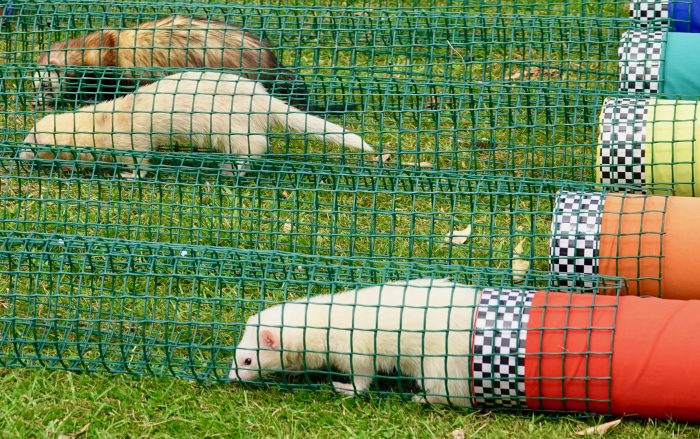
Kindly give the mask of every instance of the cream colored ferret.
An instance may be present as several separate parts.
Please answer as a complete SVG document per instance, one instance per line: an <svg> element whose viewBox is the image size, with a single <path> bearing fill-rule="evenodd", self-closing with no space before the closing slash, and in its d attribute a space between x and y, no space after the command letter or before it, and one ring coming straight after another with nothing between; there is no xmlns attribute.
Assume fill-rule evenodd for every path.
<svg viewBox="0 0 700 439"><path fill-rule="evenodd" d="M172 75L138 89L133 93L110 101L83 107L74 112L49 115L40 120L25 139L25 143L41 145L79 147L147 152L160 148L167 148L176 143L233 155L239 171L244 170L246 158L261 157L268 149L268 134L273 124L332 143L366 151L374 151L360 136L346 131L341 126L301 111L268 94L265 88L257 82L233 74L191 71ZM119 154L118 159L131 169L120 174L126 178L144 178L149 168L149 159L141 157L137 159L139 172L135 170L134 157ZM38 153L39 159L55 159L52 151L43 151ZM95 160L93 153L80 153L77 158L82 161ZM74 154L70 152L59 152L59 159L74 160ZM36 155L30 150L25 150L20 154L20 158L33 159ZM104 153L100 160L111 161L113 156Z"/></svg>
<svg viewBox="0 0 700 439"><path fill-rule="evenodd" d="M333 295L323 295L273 306L249 318L243 337L237 347L229 376L231 380L253 381L262 379L276 371L324 370L329 366L340 372L349 374L353 381L349 384L334 382L334 388L341 393L354 394L366 390L378 374L396 371L402 376L415 378L426 397L415 395L414 400L433 403L448 403L464 406L471 406L469 379L472 323L478 295L475 289L443 279L418 279L353 290Z"/></svg>

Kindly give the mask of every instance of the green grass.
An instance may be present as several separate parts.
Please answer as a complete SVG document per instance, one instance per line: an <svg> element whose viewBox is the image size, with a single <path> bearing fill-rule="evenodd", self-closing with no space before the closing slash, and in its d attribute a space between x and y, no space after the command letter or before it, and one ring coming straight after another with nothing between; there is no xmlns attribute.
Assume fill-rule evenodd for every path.
<svg viewBox="0 0 700 439"><path fill-rule="evenodd" d="M186 381L163 379L136 379L122 376L82 375L57 372L16 370L0 370L0 424L4 437L50 437L78 432L89 423L87 437L394 437L428 437L451 438L453 430L462 429L467 437L525 438L577 437L573 433L603 421L596 417L563 417L551 418L535 415L480 413L441 408L427 408L390 398L346 398L318 392L287 392L226 386L203 387ZM697 428L679 423L625 419L622 424L605 437L666 438L697 438L700 434Z"/></svg>
<svg viewBox="0 0 700 439"><path fill-rule="evenodd" d="M364 109L337 120L396 157L387 169L357 167L357 158L296 137L274 136L270 153L247 178L224 178L213 168L224 159L209 153L162 152L158 174L139 184L123 180L107 165L104 174L87 164L88 175L60 174L58 168L18 170L14 147L38 115L29 106L29 69L46 38L46 29L35 30L32 13L25 16L19 32L5 32L0 43L7 61L0 84L0 116L5 154L0 180L0 216L3 245L0 255L0 313L17 318L0 329L0 362L99 371L112 370L156 377L14 368L0 368L0 432L3 437L50 437L78 432L89 423L88 437L254 437L261 436L448 437L460 427L467 437L562 437L601 421L597 418L572 418L468 412L438 407L426 408L391 397L345 398L331 393L252 388L223 383L207 387L189 381L195 374L208 383L225 372L244 318L269 302L410 275L453 275L465 266L509 269L514 248L522 237L533 269L546 270L553 185L476 181L464 171L491 171L513 176L591 181L596 116L605 93L615 88L617 38L627 23L616 21L621 2L512 2L500 9L495 2L472 2L465 11L555 13L550 17L493 18L460 14L457 7L444 19L428 19L409 10L363 11L354 8L391 4L380 0L344 2L351 10L332 14L322 7L306 13L302 25L286 7L249 9L241 16L251 28L263 28L287 66L299 66L319 100L352 100ZM625 420L610 437L699 437L700 429L671 422ZM445 244L446 233L473 225L472 238L463 246ZM164 6L153 2L124 10L130 20L141 14L148 20ZM73 2L74 26L85 25L85 8L99 9L93 3ZM610 17L601 21L555 17L565 11ZM554 69L554 76L526 79L523 74L532 67ZM430 173L415 172L420 161L431 162ZM102 24L100 12L92 14L92 27ZM51 18L54 6L44 7L41 18ZM305 26L318 26L322 31L310 36ZM304 0L325 7L336 2ZM506 284L512 279L505 273L499 283Z"/></svg>

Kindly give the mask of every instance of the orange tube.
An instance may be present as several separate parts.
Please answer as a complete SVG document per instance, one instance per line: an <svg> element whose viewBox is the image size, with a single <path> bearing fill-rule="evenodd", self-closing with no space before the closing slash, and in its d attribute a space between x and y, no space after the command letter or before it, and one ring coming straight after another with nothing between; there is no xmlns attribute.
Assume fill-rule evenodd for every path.
<svg viewBox="0 0 700 439"><path fill-rule="evenodd" d="M579 294L537 292L532 301L526 341L525 368L525 391L527 406L532 409L542 409L562 411L586 411L604 414L630 415L691 421L700 421L700 336L700 301L676 301L654 298L599 296Z"/></svg>
<svg viewBox="0 0 700 439"><path fill-rule="evenodd" d="M695 276L700 272L700 233L697 226L700 222L700 198L607 194L601 219L598 274L606 276L618 276L627 279L627 284L621 293L631 295L649 295L671 299L700 299L700 284Z"/></svg>

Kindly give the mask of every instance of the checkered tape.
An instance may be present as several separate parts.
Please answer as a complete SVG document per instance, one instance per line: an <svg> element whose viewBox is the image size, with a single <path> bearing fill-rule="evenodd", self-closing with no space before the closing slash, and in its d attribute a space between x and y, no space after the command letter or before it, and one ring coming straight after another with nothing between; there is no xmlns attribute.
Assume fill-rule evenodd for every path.
<svg viewBox="0 0 700 439"><path fill-rule="evenodd" d="M645 98L609 98L604 102L601 119L599 152L600 166L600 182L606 184L621 184L641 186L645 185L645 129L649 100Z"/></svg>
<svg viewBox="0 0 700 439"><path fill-rule="evenodd" d="M562 280L561 284L566 286L590 288L594 288L593 280L578 282L575 276L586 275L595 275L598 271L598 263L599 237L604 200L604 195L600 193L559 192L554 209L551 228L550 255L550 270L555 273L561 274L563 279L568 276L569 280Z"/></svg>
<svg viewBox="0 0 700 439"><path fill-rule="evenodd" d="M668 4L670 0L631 0L630 5L630 16L634 19L639 21L640 26L644 26L653 23L655 24L660 22L663 23L667 21L669 17L669 11Z"/></svg>
<svg viewBox="0 0 700 439"><path fill-rule="evenodd" d="M513 289L494 289L486 288L482 292L476 314L476 321L474 331L474 352L472 364L473 396L476 406L519 408L525 407L525 362L527 325L529 317L529 310L535 292Z"/></svg>
<svg viewBox="0 0 700 439"><path fill-rule="evenodd" d="M663 58L662 60L665 32L658 30L628 30L623 34L618 51L620 59L620 90L632 93L659 93Z"/></svg>

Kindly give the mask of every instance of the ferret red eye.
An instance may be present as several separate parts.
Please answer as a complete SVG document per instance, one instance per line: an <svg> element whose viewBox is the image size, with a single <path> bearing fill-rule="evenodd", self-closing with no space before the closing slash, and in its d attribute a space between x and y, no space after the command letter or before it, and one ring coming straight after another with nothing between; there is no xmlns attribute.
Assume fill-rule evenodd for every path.
<svg viewBox="0 0 700 439"><path fill-rule="evenodd" d="M252 359L250 358L246 358L243 363L244 363L245 366L250 366L252 362Z"/></svg>

